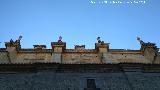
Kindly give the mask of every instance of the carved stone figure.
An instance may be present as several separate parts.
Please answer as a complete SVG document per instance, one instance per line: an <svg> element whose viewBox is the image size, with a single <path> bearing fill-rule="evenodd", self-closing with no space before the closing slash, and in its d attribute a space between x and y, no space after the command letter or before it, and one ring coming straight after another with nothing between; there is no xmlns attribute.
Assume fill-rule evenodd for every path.
<svg viewBox="0 0 160 90"><path fill-rule="evenodd" d="M137 39L140 43L141 45L144 44L144 43L139 36L138 38L137 36Z"/></svg>
<svg viewBox="0 0 160 90"><path fill-rule="evenodd" d="M8 47L13 47L20 48L20 41L22 37L23 36L19 36L19 37L14 43L13 39L10 39L10 42L5 42L5 46Z"/></svg>
<svg viewBox="0 0 160 90"><path fill-rule="evenodd" d="M62 43L62 36L59 36L59 38L58 43Z"/></svg>
<svg viewBox="0 0 160 90"><path fill-rule="evenodd" d="M104 44L104 41L101 41L100 37L97 37L97 42L102 45Z"/></svg>
<svg viewBox="0 0 160 90"><path fill-rule="evenodd" d="M22 36L19 36L18 40L19 42L22 38Z"/></svg>
<svg viewBox="0 0 160 90"><path fill-rule="evenodd" d="M98 44L99 43L101 43L101 41L100 37L97 37Z"/></svg>
<svg viewBox="0 0 160 90"><path fill-rule="evenodd" d="M15 42L11 39L10 38L10 43L14 44L13 43Z"/></svg>

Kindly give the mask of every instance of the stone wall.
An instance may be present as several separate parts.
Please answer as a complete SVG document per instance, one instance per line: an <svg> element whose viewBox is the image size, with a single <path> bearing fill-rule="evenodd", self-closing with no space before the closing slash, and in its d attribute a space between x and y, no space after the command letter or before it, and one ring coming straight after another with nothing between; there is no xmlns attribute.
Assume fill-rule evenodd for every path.
<svg viewBox="0 0 160 90"><path fill-rule="evenodd" d="M155 63L160 64L160 56L159 54L156 58Z"/></svg>
<svg viewBox="0 0 160 90"><path fill-rule="evenodd" d="M100 90L159 90L160 88L160 84L159 86L160 80L160 73L146 73L136 72L116 73L54 73L51 71L40 71L42 72L32 73L27 73L7 74L0 74L0 86L1 90L84 90L84 88L87 88L87 79L92 79L95 81L96 87L96 88L100 88Z"/></svg>
<svg viewBox="0 0 160 90"><path fill-rule="evenodd" d="M139 54L113 54L109 52L105 53L87 53L83 52L81 53L77 52L71 53L59 53L57 57L57 54L53 52L48 53L42 52L43 53L32 52L16 52L15 59L14 58L14 62L12 58L11 59L12 63L27 63L44 62L49 62L66 63L124 63L122 62L129 63L151 63L151 59L150 61L145 55ZM0 52L0 63L9 63L9 55L7 51L3 52ZM157 56L155 63L160 63L160 56ZM12 55L13 57L13 54Z"/></svg>
<svg viewBox="0 0 160 90"><path fill-rule="evenodd" d="M150 61L149 60L145 58L146 57L140 54L113 54L105 53L107 54L103 54L105 62L108 63L150 63Z"/></svg>
<svg viewBox="0 0 160 90"><path fill-rule="evenodd" d="M95 49L85 49L85 46L76 46L76 48L74 49L66 49L66 45L64 44L58 44L56 43L52 45L52 49L41 48L37 49L38 48L28 49L23 49L19 48L18 50L15 46L9 46L6 48L0 48L0 63L37 63L41 62L46 63L46 62L65 63L76 63L74 64L81 63L81 64L88 63L111 63L158 63L159 65L160 61L160 55L158 54L157 53L154 47L146 47L140 50L134 50L116 49L109 49L109 48L108 44L96 44Z"/></svg>
<svg viewBox="0 0 160 90"><path fill-rule="evenodd" d="M17 56L17 63L30 63L41 62L45 62L43 63L47 62L51 62L51 58L52 54L50 53L18 53Z"/></svg>
<svg viewBox="0 0 160 90"><path fill-rule="evenodd" d="M9 53L6 51L2 51L4 52L0 52L0 62L1 64L5 63L9 63Z"/></svg>
<svg viewBox="0 0 160 90"><path fill-rule="evenodd" d="M88 54L83 53L81 54L77 53L67 54L68 53L62 55L62 62L65 63L103 63L101 62L106 63L129 63L129 62L132 63L150 63L150 60L149 60L144 56L140 54L119 54L103 53L104 54L100 53L102 54L96 53L98 54L92 54L94 53Z"/></svg>
<svg viewBox="0 0 160 90"><path fill-rule="evenodd" d="M100 56L97 54L89 53L85 54L87 53L66 53L62 55L62 63L101 63Z"/></svg>

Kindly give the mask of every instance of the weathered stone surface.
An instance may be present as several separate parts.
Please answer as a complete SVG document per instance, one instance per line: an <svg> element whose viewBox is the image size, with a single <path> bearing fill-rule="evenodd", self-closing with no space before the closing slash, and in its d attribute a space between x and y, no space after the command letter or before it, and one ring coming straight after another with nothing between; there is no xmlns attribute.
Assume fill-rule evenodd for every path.
<svg viewBox="0 0 160 90"><path fill-rule="evenodd" d="M62 54L60 53L53 53L52 55L52 59L51 60L56 63L61 63L62 61Z"/></svg>
<svg viewBox="0 0 160 90"><path fill-rule="evenodd" d="M67 54L68 53L62 55L62 62L65 63L101 63L101 62L100 58L98 54L88 53L89 54L81 53L69 53Z"/></svg>
<svg viewBox="0 0 160 90"><path fill-rule="evenodd" d="M0 67L0 86L1 90L118 90L159 90L160 88L159 84L160 82L160 69L159 65L145 64L60 64L56 63L50 64L51 63L46 64L39 63L35 64L1 64ZM87 84L88 79L94 80L94 82L91 81L91 83Z"/></svg>
<svg viewBox="0 0 160 90"><path fill-rule="evenodd" d="M9 53L7 52L0 52L0 62L1 64L5 63L9 63Z"/></svg>
<svg viewBox="0 0 160 90"><path fill-rule="evenodd" d="M125 63L149 63L151 62L142 55L138 54L113 54L107 53L109 54L103 54L105 57L104 62L106 59L106 63L120 63L118 62Z"/></svg>
<svg viewBox="0 0 160 90"><path fill-rule="evenodd" d="M52 49L41 48L35 49L21 49L20 41L21 37L20 36L17 43L12 41L6 43L6 48L0 48L0 89L3 90L160 90L160 65L159 67L160 61L160 55L157 51L157 47L152 43L145 43L138 38L141 44L141 49L139 50L112 49L109 49L109 43L105 43L98 38L97 37L98 43L95 44L95 49L85 49L85 46L79 46L74 49L66 49L66 43L61 41L62 37L59 38L58 42L51 42ZM2 64L6 62L8 64Z"/></svg>
<svg viewBox="0 0 160 90"><path fill-rule="evenodd" d="M16 46L7 46L5 50L4 47L2 50L0 47L0 51L1 53L8 52L7 57L9 58L6 58L6 54L0 54L0 63L33 63L42 62L46 63L46 62L65 63L76 63L74 64L81 63L81 64L88 63L106 63L104 64L111 63L146 63L159 64L160 62L160 56L157 51L155 44L149 43L143 43L140 50L134 50L116 49L109 49L109 43L96 43L95 45L95 49L85 49L85 46L83 45L76 45L76 48L74 49L66 49L66 43L59 40L62 42L53 42L51 43L52 49L41 48L40 50L34 49L36 48L30 49L23 49L21 48L17 49ZM18 45L20 46L20 41Z"/></svg>
<svg viewBox="0 0 160 90"><path fill-rule="evenodd" d="M96 88L100 88L100 90L135 90L159 90L160 88L159 84L160 82L160 73L141 73L137 72L121 73L78 73L54 73L50 71L46 72L30 73L6 74L0 74L0 86L1 90L84 90L84 88L87 88L87 79L94 79L96 84Z"/></svg>

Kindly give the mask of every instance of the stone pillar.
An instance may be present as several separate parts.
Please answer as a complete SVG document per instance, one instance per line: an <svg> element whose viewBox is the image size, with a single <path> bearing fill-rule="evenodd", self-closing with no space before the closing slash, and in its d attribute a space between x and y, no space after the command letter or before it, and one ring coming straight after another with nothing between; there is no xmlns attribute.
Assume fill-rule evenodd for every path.
<svg viewBox="0 0 160 90"><path fill-rule="evenodd" d="M156 61L156 59L158 55L158 49L155 43L149 43L151 42L146 43L142 41L140 37L137 37L137 39L140 43L141 45L141 49L140 49L143 54L144 55L146 59L147 59L149 60L145 62L155 63Z"/></svg>
<svg viewBox="0 0 160 90"><path fill-rule="evenodd" d="M109 50L109 43L95 43L95 48L97 51L100 57L102 63L106 63L107 57L107 53Z"/></svg>
<svg viewBox="0 0 160 90"><path fill-rule="evenodd" d="M16 47L6 47L6 51L10 52L9 53L9 63L16 63L17 55Z"/></svg>
<svg viewBox="0 0 160 90"><path fill-rule="evenodd" d="M57 42L52 42L51 44L53 52L52 53L52 57L51 62L60 63L62 63L62 54L66 48L66 43L62 42L61 43Z"/></svg>
<svg viewBox="0 0 160 90"><path fill-rule="evenodd" d="M95 48L98 52L102 53L105 53L109 51L109 43L95 43Z"/></svg>
<svg viewBox="0 0 160 90"><path fill-rule="evenodd" d="M157 45L156 47L154 43L145 43L141 45L141 50L143 53L146 59L148 59L150 63L154 63L156 59L158 51L157 50Z"/></svg>
<svg viewBox="0 0 160 90"><path fill-rule="evenodd" d="M5 42L6 50L7 51L9 52L9 62L12 63L17 63L17 51L21 49L21 44L20 43L22 36L18 36L20 37L14 42L11 38L10 42Z"/></svg>

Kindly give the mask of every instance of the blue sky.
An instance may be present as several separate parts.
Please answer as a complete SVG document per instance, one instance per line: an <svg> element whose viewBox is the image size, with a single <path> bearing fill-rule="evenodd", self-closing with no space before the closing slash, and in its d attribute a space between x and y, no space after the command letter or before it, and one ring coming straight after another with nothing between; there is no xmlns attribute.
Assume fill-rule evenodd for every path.
<svg viewBox="0 0 160 90"><path fill-rule="evenodd" d="M90 3L91 0L0 0L0 43L0 48L5 47L4 42L8 41L12 38L13 40L17 39L19 35L22 35L23 37L21 42L22 48L32 48L36 44L43 44L47 45L47 48L51 48L50 43L57 40L59 36L63 36L63 41L67 42L67 48L74 48L74 45L80 44L85 44L87 48L94 48L94 44L96 41L96 37L100 36L102 40L110 44L110 48L116 49L120 48L129 49L139 49L140 46L136 39L137 36L141 37L145 42L152 42L156 43L159 48L160 46L160 0L146 0L146 4L97 4L99 3L94 4ZM92 0L97 2L102 0ZM130 0L124 0L127 1L132 1ZM114 0L109 0L112 1Z"/></svg>

